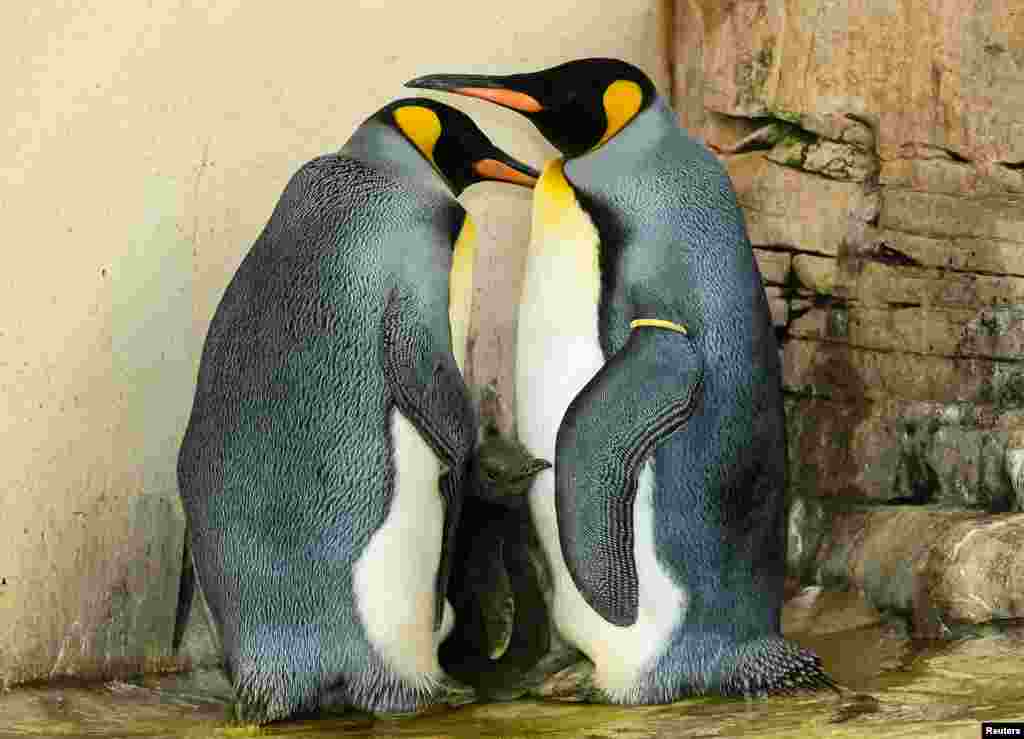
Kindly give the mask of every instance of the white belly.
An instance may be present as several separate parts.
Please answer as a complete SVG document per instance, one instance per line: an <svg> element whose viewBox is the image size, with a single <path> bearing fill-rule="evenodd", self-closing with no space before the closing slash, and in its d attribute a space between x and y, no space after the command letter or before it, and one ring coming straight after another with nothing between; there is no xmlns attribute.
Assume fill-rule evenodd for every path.
<svg viewBox="0 0 1024 739"><path fill-rule="evenodd" d="M517 330L516 393L518 435L531 453L554 462L557 430L571 401L605 363L598 339L598 302L600 287L597 257L598 234L587 214L566 197L564 180L550 162L535 190L533 221ZM667 639L684 613L686 596L661 567L654 552L651 495L655 478L649 462L641 472L633 516L635 538L634 550L639 582L639 609L636 624L623 628L608 623L586 604L569 575L560 547L554 498L554 473L549 469L538 475L530 491L530 511L552 571L553 591L550 607L558 634L589 656L595 664L597 684L615 699L626 700L639 677L666 646Z"/></svg>
<svg viewBox="0 0 1024 739"><path fill-rule="evenodd" d="M589 216L575 204L575 198L556 161L548 163L535 189L531 236L518 315L516 353L516 397L518 433L522 442L535 454L553 462L558 427L569 404L583 386L600 370L604 362L598 339L598 303L600 292L600 279L598 263L598 234Z"/></svg>
<svg viewBox="0 0 1024 739"><path fill-rule="evenodd" d="M445 602L442 629L434 631L436 580L443 542L444 507L438 484L442 469L440 461L413 425L397 409L392 412L391 431L396 476L393 496L388 514L382 526L374 533L353 569L353 577L357 609L369 641L396 675L416 686L429 687L441 674L437 656L438 647L454 626L454 614L449 602Z"/></svg>

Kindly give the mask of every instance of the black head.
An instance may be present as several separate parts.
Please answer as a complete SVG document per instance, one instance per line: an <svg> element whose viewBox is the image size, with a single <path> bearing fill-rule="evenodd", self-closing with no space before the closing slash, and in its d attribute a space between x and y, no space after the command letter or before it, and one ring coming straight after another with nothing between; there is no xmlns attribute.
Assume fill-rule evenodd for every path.
<svg viewBox="0 0 1024 739"><path fill-rule="evenodd" d="M447 91L484 99L517 111L529 118L545 137L567 157L578 156L607 141L630 122L636 114L650 105L657 96L656 88L649 78L635 66L616 59L591 58L571 61L536 73L501 76L431 74L405 83L410 87Z"/></svg>
<svg viewBox="0 0 1024 739"><path fill-rule="evenodd" d="M533 186L540 173L498 149L465 113L439 102L424 98L408 98L392 102L370 118L396 129L433 165L444 178L456 195L472 184L487 180L501 181L529 187Z"/></svg>

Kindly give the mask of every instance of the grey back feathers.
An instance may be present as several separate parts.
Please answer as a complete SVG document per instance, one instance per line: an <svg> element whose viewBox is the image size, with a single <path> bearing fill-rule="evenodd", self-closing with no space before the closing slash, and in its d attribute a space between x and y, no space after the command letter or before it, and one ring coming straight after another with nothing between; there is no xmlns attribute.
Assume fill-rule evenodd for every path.
<svg viewBox="0 0 1024 739"><path fill-rule="evenodd" d="M387 372L389 346L417 356L419 364L405 370L421 382L409 404L428 398L419 415L428 415L431 392L448 405L432 440L458 475L475 437L475 423L453 358L447 316L448 283L453 239L465 214L426 160L395 131L370 120L341 153L313 159L291 178L269 221L228 286L212 320L203 351L193 409L179 458L179 483L193 543L197 575L222 634L227 669L236 686L245 719L264 721L335 703L405 711L424 701L424 690L397 680L366 640L353 601L352 566L388 513L389 493L395 484L388 413L402 403Z"/></svg>

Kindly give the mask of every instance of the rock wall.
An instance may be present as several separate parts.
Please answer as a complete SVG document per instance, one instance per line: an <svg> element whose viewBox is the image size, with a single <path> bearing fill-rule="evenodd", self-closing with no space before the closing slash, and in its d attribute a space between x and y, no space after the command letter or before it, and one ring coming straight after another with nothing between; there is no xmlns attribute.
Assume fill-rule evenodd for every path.
<svg viewBox="0 0 1024 739"><path fill-rule="evenodd" d="M735 182L782 336L790 428L792 487L796 494L921 503L936 502L1000 512L1021 507L1006 470L1006 451L1021 446L1016 431L1024 425L1024 367L1018 362L1024 342L1024 6L1011 0L854 0L848 2L776 0L684 1L676 3L675 99L684 126L721 154Z"/></svg>
<svg viewBox="0 0 1024 739"><path fill-rule="evenodd" d="M674 7L674 98L683 125L720 155L734 180L762 270L782 344L789 430L792 508L790 539L791 572L805 581L860 587L881 608L908 615L919 634L943 635L951 623L1024 616L1014 583L1003 571L1022 564L1011 543L998 545L999 556L964 575L965 542L988 542L994 514L1024 509L1021 469L1024 456L1024 251L1024 5L1014 0L732 0L679 0ZM895 559L903 562L903 576L879 577ZM940 596L954 580L957 597Z"/></svg>

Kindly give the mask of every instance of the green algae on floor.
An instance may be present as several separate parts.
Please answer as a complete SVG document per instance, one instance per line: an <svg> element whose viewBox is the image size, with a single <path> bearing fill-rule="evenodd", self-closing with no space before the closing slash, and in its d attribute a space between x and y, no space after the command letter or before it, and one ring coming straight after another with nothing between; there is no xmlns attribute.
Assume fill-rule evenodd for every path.
<svg viewBox="0 0 1024 739"><path fill-rule="evenodd" d="M311 739L370 737L543 737L551 739L645 739L652 737L840 737L871 739L878 737L979 737L981 720L1024 720L1024 624L1014 623L948 642L908 640L897 628L879 624L823 635L790 635L819 653L834 677L849 689L842 698L828 694L746 701L703 698L662 706L633 708L533 701L479 704L408 719L384 720L361 714L284 722L264 727L236 726L229 722L230 689L220 673L208 672L182 676L146 677L134 683L113 683L102 686L52 686L17 689L0 697L0 737L180 737L190 739L260 736Z"/></svg>

